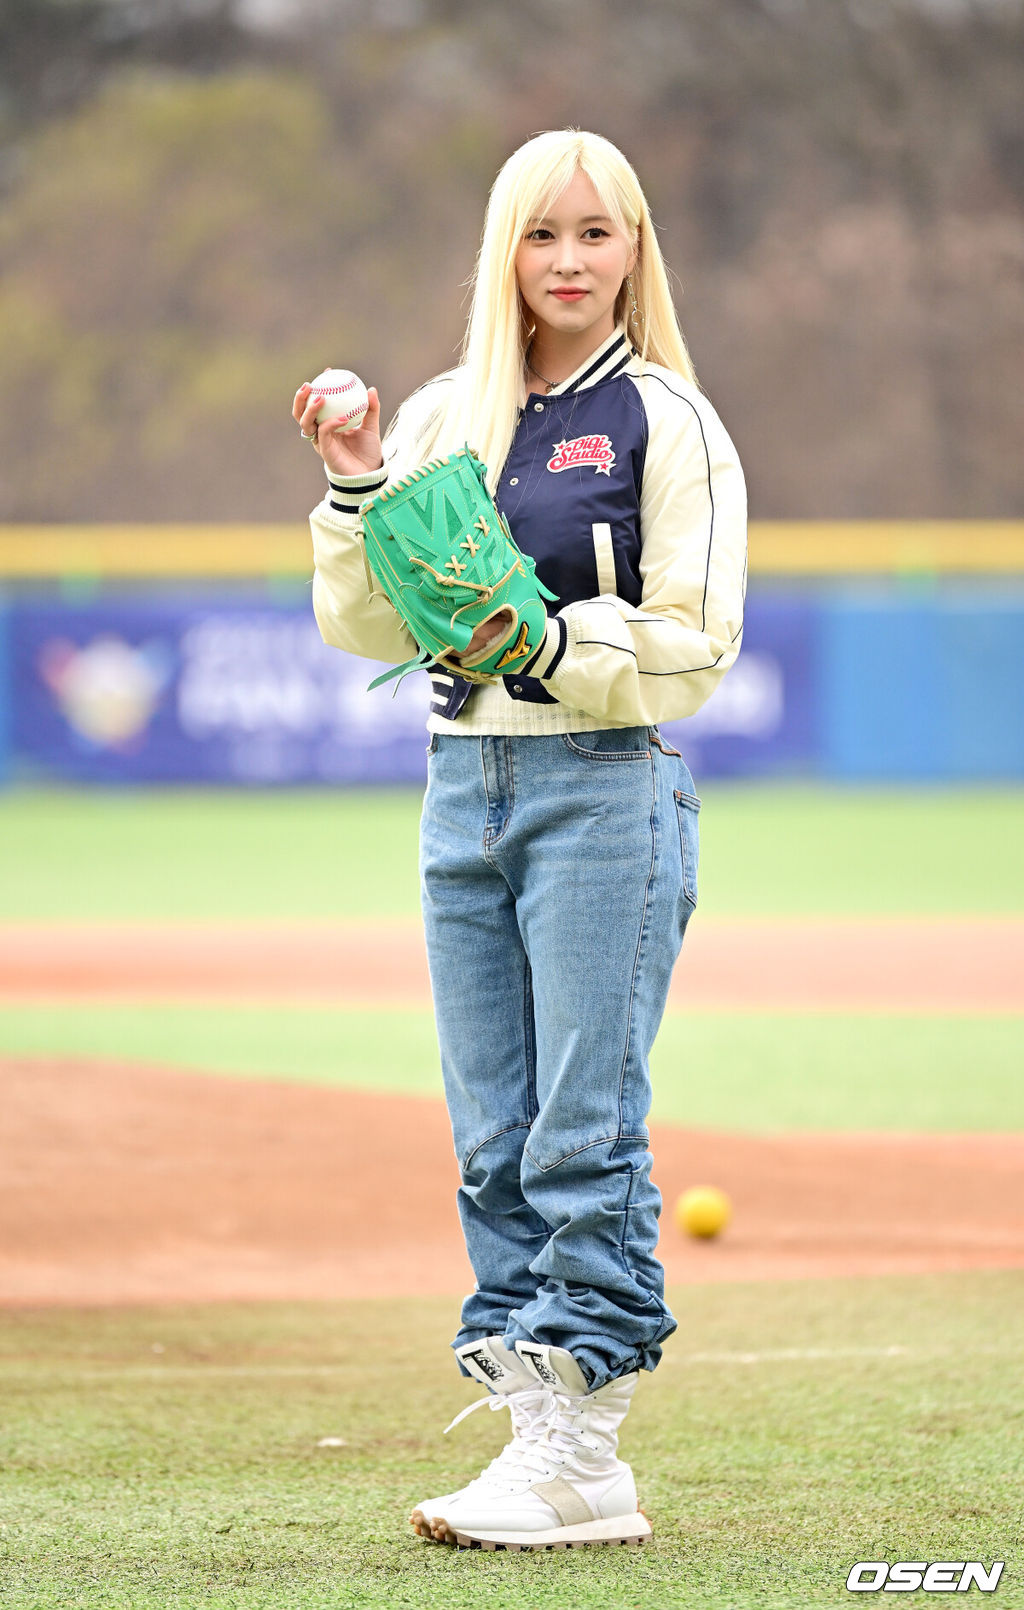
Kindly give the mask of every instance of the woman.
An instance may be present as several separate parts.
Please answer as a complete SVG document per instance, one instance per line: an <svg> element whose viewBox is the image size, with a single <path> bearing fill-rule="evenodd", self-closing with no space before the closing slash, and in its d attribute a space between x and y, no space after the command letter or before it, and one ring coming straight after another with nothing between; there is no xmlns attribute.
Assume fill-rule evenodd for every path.
<svg viewBox="0 0 1024 1610"><path fill-rule="evenodd" d="M617 1433L642 1370L653 1370L674 1325L655 1252L660 1196L650 1177L648 1056L696 892L698 802L687 767L656 725L697 711L738 653L745 577L745 487L735 448L698 385L677 322L647 203L626 158L602 137L568 129L532 138L501 169L489 199L462 365L426 383L402 405L381 445L376 390L361 429L342 435L314 422L322 397L300 387L292 414L325 462L330 489L311 519L315 555L314 612L326 641L370 658L404 662L418 647L383 596L368 597L358 503L429 458L469 443L489 467L489 484L519 546L537 560L537 576L558 595L541 648L520 674L483 686L432 670L428 780L421 825L422 902L445 1089L462 1180L457 1202L477 1285L465 1301L453 1345L461 1370L493 1391L482 1403L511 1409L513 1439L476 1481L413 1509L412 1524L423 1537L513 1548L639 1540L649 1535L629 1466L617 1458ZM477 630L467 658L495 626Z"/></svg>

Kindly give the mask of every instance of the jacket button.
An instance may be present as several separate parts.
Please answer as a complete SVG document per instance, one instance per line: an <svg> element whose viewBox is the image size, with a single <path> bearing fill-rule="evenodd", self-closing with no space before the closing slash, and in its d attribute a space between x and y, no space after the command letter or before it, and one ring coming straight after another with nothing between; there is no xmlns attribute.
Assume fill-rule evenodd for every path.
<svg viewBox="0 0 1024 1610"><path fill-rule="evenodd" d="M538 402L534 404L534 411L539 412L544 412L544 406L542 402Z"/></svg>
<svg viewBox="0 0 1024 1610"><path fill-rule="evenodd" d="M511 477L509 483L510 486L515 486L519 484L519 477Z"/></svg>
<svg viewBox="0 0 1024 1610"><path fill-rule="evenodd" d="M513 689L514 694L521 694L523 690L521 684L514 684Z"/></svg>

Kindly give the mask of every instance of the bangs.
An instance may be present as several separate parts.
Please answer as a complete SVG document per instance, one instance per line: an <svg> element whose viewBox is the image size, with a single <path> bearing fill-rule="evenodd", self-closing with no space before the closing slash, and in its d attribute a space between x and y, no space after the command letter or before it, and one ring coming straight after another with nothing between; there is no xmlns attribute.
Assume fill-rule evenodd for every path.
<svg viewBox="0 0 1024 1610"><path fill-rule="evenodd" d="M567 164L559 164L559 171L552 175L538 195L534 207L528 207L522 222L523 230L531 223L547 215L577 174L581 173L591 181L597 194L601 210L622 233L628 236L632 232L626 219L617 188L603 171L592 171L583 153L579 158L572 157ZM561 171L567 165L568 173Z"/></svg>
<svg viewBox="0 0 1024 1610"><path fill-rule="evenodd" d="M632 240L637 234L642 209L637 178L621 153L597 136L570 130L537 137L517 152L500 175L490 201L499 215L504 214L508 231L505 242L509 260L515 253L530 223L546 214L580 171L592 182L603 211L621 233Z"/></svg>

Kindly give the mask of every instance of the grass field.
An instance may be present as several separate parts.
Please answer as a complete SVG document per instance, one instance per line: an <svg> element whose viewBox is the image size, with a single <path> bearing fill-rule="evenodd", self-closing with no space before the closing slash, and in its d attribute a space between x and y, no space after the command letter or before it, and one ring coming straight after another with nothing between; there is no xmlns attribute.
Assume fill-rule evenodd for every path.
<svg viewBox="0 0 1024 1610"><path fill-rule="evenodd" d="M525 1610L766 1610L847 1603L846 1576L855 1560L1004 1559L997 1605L1024 1605L1020 1491L1024 1474L1024 1306L1018 1277L995 1274L688 1289L671 1295L683 1322L655 1375L642 1381L622 1445L642 1475L642 1500L657 1529L647 1548L530 1555L461 1553L417 1540L404 1524L412 1504L480 1467L501 1442L500 1427L471 1420L444 1439L441 1428L474 1394L445 1361L451 1306L441 1300L8 1315L1 1334L3 1547L0 1574L4 1603L30 1610L317 1610L401 1606L472 1610L485 1603ZM318 1448L325 1436L343 1438L344 1447Z"/></svg>
<svg viewBox="0 0 1024 1610"><path fill-rule="evenodd" d="M419 797L415 791L275 794L16 791L0 799L0 921L315 919L417 915L416 847ZM710 1013L666 1017L652 1060L656 1120L745 1129L1015 1130L1024 1127L1024 1018L1013 1014L951 1013L935 1019L895 1013ZM900 791L720 786L706 790L702 826L701 911L723 916L1024 914L1024 798L1012 790ZM207 1070L439 1095L440 1077L431 1013L413 1008L392 1013L383 1046L377 1013L272 1004L261 1006L30 1004L0 1004L0 1052L124 1058Z"/></svg>
<svg viewBox="0 0 1024 1610"><path fill-rule="evenodd" d="M420 1542L405 1527L411 1503L475 1472L503 1441L503 1427L480 1415L444 1438L442 1427L472 1397L447 1356L455 1303L447 1299L0 1313L0 1602L17 1610L317 1610L393 1606L519 1610L777 1610L849 1602L845 1576L855 1560L1005 1559L997 1605L1024 1607L1024 1274L996 1273L681 1288L669 1295L681 1323L655 1376L644 1380L623 1439L657 1532L647 1549L528 1556L457 1553ZM27 790L0 797L0 919L3 923L316 919L416 914L416 794L81 794ZM655 1119L750 1131L1024 1129L1024 1016L1012 1014L702 1013L667 1016L654 1056ZM716 915L1024 914L1024 798L1010 791L888 793L766 786L705 790L701 908ZM7 1002L0 1009L0 1054L96 1057L440 1096L436 1049L428 1012L392 1011L383 1050L376 1012L305 1007Z"/></svg>
<svg viewBox="0 0 1024 1610"><path fill-rule="evenodd" d="M937 1018L910 1015L826 1013L666 1015L651 1060L655 1121L751 1132L854 1130L957 1132L965 1130L1002 1132L1024 1130L1024 1020L1015 1014L950 1014ZM0 1005L0 1054L89 1056L202 1071L441 1097L442 1085L434 1027L430 1010L388 1008L387 1033L382 1042L380 1010L299 1006L91 1005Z"/></svg>
<svg viewBox="0 0 1024 1610"><path fill-rule="evenodd" d="M411 914L418 912L416 841L420 796L416 790L326 792L52 791L25 789L0 796L0 920L183 919L282 916L295 918ZM738 787L719 784L701 789L701 904L716 915L761 914L1024 913L1024 795L1012 789L934 790L831 789L765 784Z"/></svg>

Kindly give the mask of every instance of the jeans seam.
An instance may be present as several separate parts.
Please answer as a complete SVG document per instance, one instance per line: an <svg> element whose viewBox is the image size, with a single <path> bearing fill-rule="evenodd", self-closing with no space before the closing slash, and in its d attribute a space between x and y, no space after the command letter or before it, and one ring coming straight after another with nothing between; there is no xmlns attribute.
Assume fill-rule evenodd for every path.
<svg viewBox="0 0 1024 1610"><path fill-rule="evenodd" d="M490 801L487 777L487 770L484 757L484 737L477 739L483 797L485 806L484 821L482 829L481 841L482 855L491 864L487 853L490 846L488 823L490 811Z"/></svg>
<svg viewBox="0 0 1024 1610"><path fill-rule="evenodd" d="M579 1146L547 1164L541 1163L530 1150L528 1146L524 1146L524 1153L540 1172L547 1172L573 1157L577 1156L594 1147L608 1144L615 1145L624 1140L641 1141L649 1148L650 1138L648 1134L625 1134L621 1133L603 1136Z"/></svg>
<svg viewBox="0 0 1024 1610"><path fill-rule="evenodd" d="M631 1166L623 1212L622 1233L620 1240L620 1255L624 1269L631 1279L636 1280L636 1276L628 1261L626 1250L630 1205L633 1193L634 1185L637 1175L640 1171Z"/></svg>
<svg viewBox="0 0 1024 1610"><path fill-rule="evenodd" d="M504 824L498 832L494 832L486 826L486 815L483 837L483 851L485 859L490 859L487 852L501 842L510 827L515 803L515 784L511 753L511 746L503 738L501 751L504 776L504 784L507 794L507 810ZM490 800L487 785L486 769L483 759L483 739L480 741L480 752L485 798L487 802L487 816L490 811Z"/></svg>
<svg viewBox="0 0 1024 1610"><path fill-rule="evenodd" d="M626 1032L623 1059L620 1071L618 1097L619 1125L620 1137L623 1127L623 1107L625 1075L629 1060L634 1022L633 1011L637 979L647 926L651 889L657 858L657 832L656 823L657 801L657 775L653 755L650 755L650 764L652 787L652 800L650 821L651 837L651 862L645 887L643 911L632 973L626 1023Z"/></svg>
<svg viewBox="0 0 1024 1610"><path fill-rule="evenodd" d="M523 1033L526 1106L531 1125L540 1112L536 1088L536 1053L531 964L524 945L523 1002Z"/></svg>
<svg viewBox="0 0 1024 1610"><path fill-rule="evenodd" d="M682 813L684 809L698 816L702 804L698 797L679 789L673 789L673 799L680 842L683 896L691 911L696 910L697 900L697 874L688 857L685 830Z"/></svg>
<svg viewBox="0 0 1024 1610"><path fill-rule="evenodd" d="M530 1130L531 1124L527 1121L521 1121L510 1124L495 1132L485 1137L476 1144L466 1156L464 1160L460 1160L460 1168L463 1172L467 1169L478 1151L495 1139L521 1129Z"/></svg>

